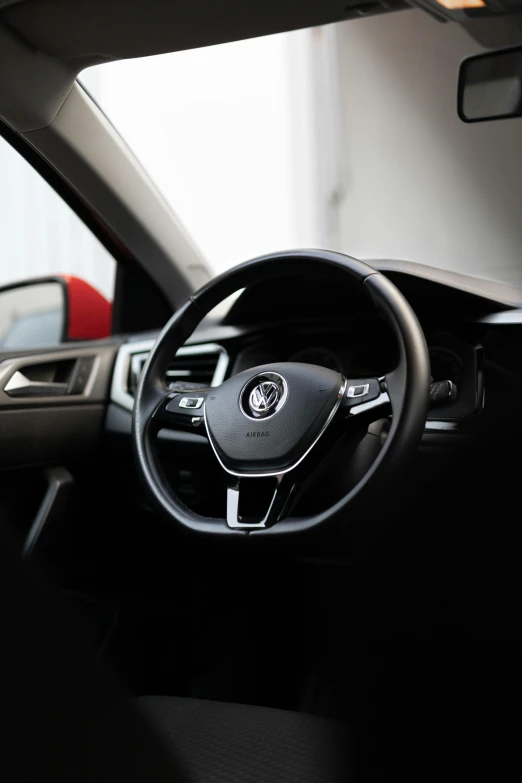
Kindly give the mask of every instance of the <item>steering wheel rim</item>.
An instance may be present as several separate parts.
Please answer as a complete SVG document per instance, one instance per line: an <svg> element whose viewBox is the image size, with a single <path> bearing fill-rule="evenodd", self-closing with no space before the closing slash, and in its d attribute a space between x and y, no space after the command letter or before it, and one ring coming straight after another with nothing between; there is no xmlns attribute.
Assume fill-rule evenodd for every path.
<svg viewBox="0 0 522 783"><path fill-rule="evenodd" d="M259 257L235 267L211 281L193 295L182 308L175 313L157 338L142 372L136 393L133 415L132 440L139 473L154 505L172 521L198 533L223 534L253 533L257 536L269 536L302 532L342 520L355 499L360 499L375 491L379 479L386 485L401 470L406 459L415 452L423 432L429 404L430 371L428 350L422 329L410 305L398 289L383 275L365 263L340 253L318 250L301 250L276 253ZM183 346L201 320L218 304L237 290L248 287L251 283L294 274L311 274L334 269L341 270L371 298L377 309L393 330L399 349L399 362L394 371L386 376L384 384L392 406L392 423L384 445L367 472L347 494L326 510L308 517L279 518L264 525L231 525L224 519L201 516L187 507L174 493L162 469L155 445L156 434L165 420L158 418L158 410L164 414L168 400L174 397L165 384L166 370L177 350ZM249 373L263 375L263 368L253 368ZM215 454L219 457L216 445L210 437ZM230 496L231 488L229 484L229 504L236 502ZM322 431L314 445L323 437ZM342 400L347 402L343 389ZM252 475L246 471L238 475ZM323 431L331 425L329 420Z"/></svg>

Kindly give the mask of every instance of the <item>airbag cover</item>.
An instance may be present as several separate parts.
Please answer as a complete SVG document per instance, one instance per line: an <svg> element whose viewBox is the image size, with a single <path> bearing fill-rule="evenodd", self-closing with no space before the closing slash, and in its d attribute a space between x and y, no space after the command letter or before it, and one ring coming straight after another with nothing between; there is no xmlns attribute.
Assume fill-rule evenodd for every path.
<svg viewBox="0 0 522 783"><path fill-rule="evenodd" d="M270 473L287 470L302 458L321 434L338 404L343 378L339 373L322 367L300 363L275 363L253 368L234 376L217 388L206 398L205 415L209 438L218 457L226 469L240 474L257 473ZM285 393L283 402L263 418L256 418L256 412L251 407L251 391L275 374L284 379Z"/></svg>

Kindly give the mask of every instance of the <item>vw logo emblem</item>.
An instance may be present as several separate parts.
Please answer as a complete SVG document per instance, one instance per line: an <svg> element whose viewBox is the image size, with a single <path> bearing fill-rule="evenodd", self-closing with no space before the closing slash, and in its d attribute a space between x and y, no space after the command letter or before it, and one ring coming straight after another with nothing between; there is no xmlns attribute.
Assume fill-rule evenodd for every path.
<svg viewBox="0 0 522 783"><path fill-rule="evenodd" d="M288 391L285 379L278 373L267 370L252 377L244 386L239 396L239 406L242 413L248 418L256 421L270 417L277 413L286 402Z"/></svg>
<svg viewBox="0 0 522 783"><path fill-rule="evenodd" d="M262 414L267 414L270 410L276 406L280 399L281 394L279 386L274 381L264 381L256 386L250 394L249 403L251 409L253 413Z"/></svg>

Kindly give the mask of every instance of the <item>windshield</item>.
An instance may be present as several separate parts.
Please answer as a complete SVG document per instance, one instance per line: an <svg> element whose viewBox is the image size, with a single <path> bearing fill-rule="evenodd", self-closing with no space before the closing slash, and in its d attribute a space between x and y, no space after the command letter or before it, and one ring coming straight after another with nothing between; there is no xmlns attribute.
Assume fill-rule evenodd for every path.
<svg viewBox="0 0 522 783"><path fill-rule="evenodd" d="M457 24L442 25L421 11L411 11L190 51L96 66L82 74L82 81L134 151L203 252L214 273L264 252L309 246L337 249L362 259L402 259L522 287L522 140L520 119L466 126L456 115L457 70L461 59L481 49Z"/></svg>

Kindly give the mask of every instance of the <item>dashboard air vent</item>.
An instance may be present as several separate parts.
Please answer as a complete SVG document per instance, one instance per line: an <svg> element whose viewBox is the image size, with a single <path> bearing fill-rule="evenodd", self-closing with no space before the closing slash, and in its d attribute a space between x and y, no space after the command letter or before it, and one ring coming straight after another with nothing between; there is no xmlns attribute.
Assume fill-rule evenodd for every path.
<svg viewBox="0 0 522 783"><path fill-rule="evenodd" d="M167 372L167 382L187 383L191 383L203 384L207 387L211 385L215 372L219 357L216 353L203 354L190 356L184 355L175 357Z"/></svg>
<svg viewBox="0 0 522 783"><path fill-rule="evenodd" d="M224 379L228 363L228 355L220 345L209 344L198 346L188 346L180 349L170 365L166 375L166 383L174 389L205 387L219 385ZM128 393L134 396L140 375L148 356L148 352L140 352L131 356L127 386Z"/></svg>

